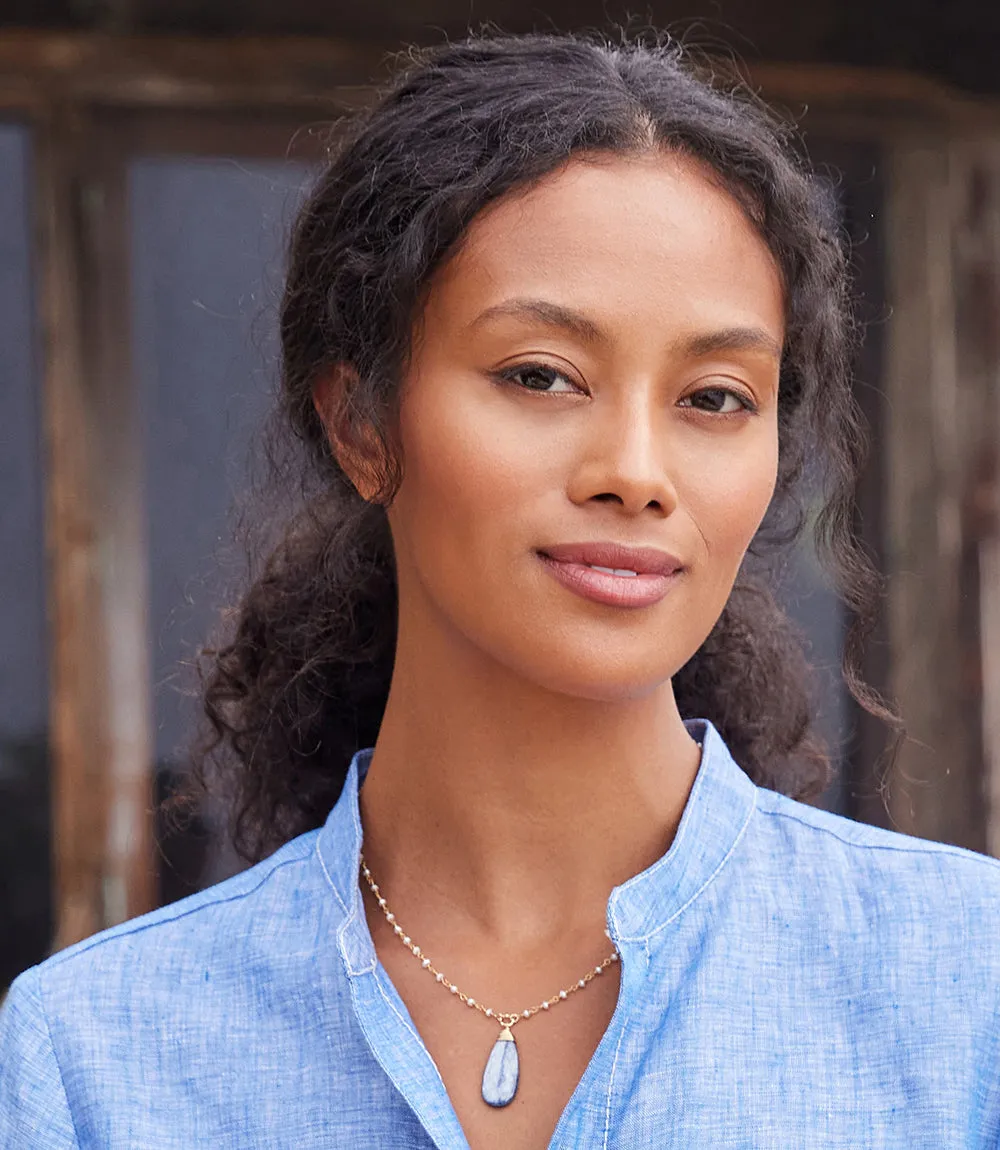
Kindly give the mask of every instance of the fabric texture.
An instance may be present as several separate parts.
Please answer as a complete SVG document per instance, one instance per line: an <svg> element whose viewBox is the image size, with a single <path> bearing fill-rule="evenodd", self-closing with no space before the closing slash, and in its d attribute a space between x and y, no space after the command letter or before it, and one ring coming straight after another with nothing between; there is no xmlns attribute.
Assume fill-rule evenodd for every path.
<svg viewBox="0 0 1000 1150"><path fill-rule="evenodd" d="M853 823L753 786L710 723L693 719L688 728L703 741L702 762L674 842L658 862L611 892L606 920L622 961L619 1007L551 1138L551 1147L800 1148L998 1148L1000 1139L1000 864L983 856ZM224 883L68 948L16 980L0 1017L0 1145L4 1150L245 1148L455 1150L467 1145L439 1074L374 951L357 882L361 832L357 795L372 751L356 754L342 796L322 829L298 837L260 865Z"/></svg>

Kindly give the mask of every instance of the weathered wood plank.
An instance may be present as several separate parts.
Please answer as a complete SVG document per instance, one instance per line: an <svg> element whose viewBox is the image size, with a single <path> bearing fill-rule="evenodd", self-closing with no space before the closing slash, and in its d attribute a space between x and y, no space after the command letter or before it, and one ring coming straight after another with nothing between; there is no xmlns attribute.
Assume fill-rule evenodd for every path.
<svg viewBox="0 0 1000 1150"><path fill-rule="evenodd" d="M36 153L40 283L39 306L44 368L44 424L46 436L47 553L51 633L50 669L56 949L91 933L103 925L100 888L105 817L104 762L106 758L106 732L104 724L106 670L100 638L100 527L94 483L95 419L83 366L83 307L80 288L80 257L77 218L78 182L74 167L77 134L70 114L64 110L54 114L38 135Z"/></svg>
<svg viewBox="0 0 1000 1150"><path fill-rule="evenodd" d="M95 126L87 147L89 173L82 188L82 234L85 242L80 274L90 306L86 361L95 409L100 413L98 443L100 453L94 487L98 494L101 543L101 638L107 653L105 794L107 802L102 881L103 917L108 926L152 908L157 902L157 877L153 846L153 735L150 638L148 614L148 544L146 531L144 438L131 362L130 243L126 160L114 135Z"/></svg>
<svg viewBox="0 0 1000 1150"><path fill-rule="evenodd" d="M304 108L330 107L331 103L351 105L369 100L371 81L388 76L387 53L383 48L328 39L286 37L268 38L125 37L102 34L37 32L13 29L0 31L0 103L33 104L41 91L50 99L167 108L238 108L244 110L276 105Z"/></svg>
<svg viewBox="0 0 1000 1150"><path fill-rule="evenodd" d="M888 454L887 508L891 689L909 729L890 787L890 807L895 824L904 831L985 851L988 821L984 789L983 688L979 602L981 527L969 513L981 483L984 455L996 449L996 428L988 413L996 398L994 318L983 318L994 307L998 263L981 241L989 214L980 203L985 185L978 145L934 135L899 142L892 151L889 169L889 323L886 381L889 416L885 448Z"/></svg>
<svg viewBox="0 0 1000 1150"><path fill-rule="evenodd" d="M31 109L54 99L163 108L248 109L279 106L324 112L335 106L356 107L371 98L371 84L387 78L404 45L396 40L382 45L321 36L228 37L138 36L0 29L0 106ZM760 63L749 69L749 81L769 100L783 104L796 120L807 110L813 127L823 120L864 137L914 123L991 124L1000 120L1000 100L972 97L935 80L899 70L830 65Z"/></svg>
<svg viewBox="0 0 1000 1150"><path fill-rule="evenodd" d="M959 672L967 693L967 710L957 718L979 735L987 851L1000 857L1000 138L992 137L960 140L953 149L959 199L953 246L959 379L959 420L963 462L961 518L963 535L962 600L966 646Z"/></svg>
<svg viewBox="0 0 1000 1150"><path fill-rule="evenodd" d="M52 625L51 692L56 949L153 906L155 885L150 836L151 801L147 639L145 621L145 552L141 521L141 461L126 372L118 358L126 342L121 316L108 313L106 277L121 273L121 202L103 202L96 152L84 121L70 109L59 108L39 132L37 175L40 250L39 305L43 338L49 600Z"/></svg>

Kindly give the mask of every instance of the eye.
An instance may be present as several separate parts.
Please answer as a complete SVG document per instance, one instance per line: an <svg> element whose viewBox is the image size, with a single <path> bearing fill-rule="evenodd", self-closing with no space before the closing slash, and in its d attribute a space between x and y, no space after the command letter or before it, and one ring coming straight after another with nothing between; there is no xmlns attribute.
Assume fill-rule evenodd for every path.
<svg viewBox="0 0 1000 1150"><path fill-rule="evenodd" d="M566 393L579 392L580 388L570 380L566 374L550 366L539 364L524 364L502 370L498 374L500 378L514 383L527 390L546 393Z"/></svg>
<svg viewBox="0 0 1000 1150"><path fill-rule="evenodd" d="M706 413L725 415L736 415L742 412L757 413L757 406L749 397L734 389L723 387L711 387L701 389L679 400L679 406L687 406Z"/></svg>

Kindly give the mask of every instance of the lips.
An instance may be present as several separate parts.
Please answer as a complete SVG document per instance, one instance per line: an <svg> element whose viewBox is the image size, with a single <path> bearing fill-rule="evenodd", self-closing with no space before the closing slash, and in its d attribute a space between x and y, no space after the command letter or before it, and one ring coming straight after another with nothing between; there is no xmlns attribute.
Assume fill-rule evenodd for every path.
<svg viewBox="0 0 1000 1150"><path fill-rule="evenodd" d="M667 552L652 548L637 548L611 543L580 543L550 546L536 553L546 569L561 585L585 599L611 606L636 608L651 606L661 600L676 583L684 566Z"/></svg>
<svg viewBox="0 0 1000 1150"><path fill-rule="evenodd" d="M608 542L555 544L540 550L542 556L560 562L608 569L612 571L629 571L639 575L671 575L681 569L683 564L673 556L659 549L627 546Z"/></svg>

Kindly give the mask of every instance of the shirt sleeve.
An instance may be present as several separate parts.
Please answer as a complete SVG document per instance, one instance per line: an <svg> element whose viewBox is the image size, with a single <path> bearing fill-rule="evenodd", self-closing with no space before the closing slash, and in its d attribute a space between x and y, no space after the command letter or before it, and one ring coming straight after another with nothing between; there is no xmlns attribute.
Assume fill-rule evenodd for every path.
<svg viewBox="0 0 1000 1150"><path fill-rule="evenodd" d="M54 1051L39 992L37 970L30 970L17 979L12 986L0 1012L0 1148L30 1147L34 1150L77 1150L79 1146L60 1069Z"/></svg>

